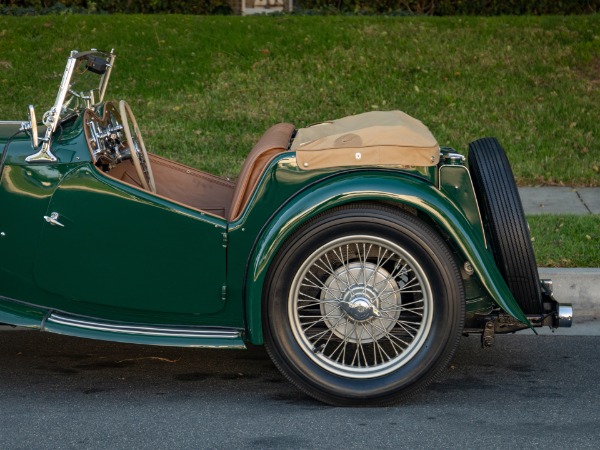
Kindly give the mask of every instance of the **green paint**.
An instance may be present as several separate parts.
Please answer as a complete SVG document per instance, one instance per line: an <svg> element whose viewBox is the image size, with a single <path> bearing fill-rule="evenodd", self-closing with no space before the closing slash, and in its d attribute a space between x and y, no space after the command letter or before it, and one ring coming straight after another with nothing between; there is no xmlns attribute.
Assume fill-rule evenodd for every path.
<svg viewBox="0 0 600 450"><path fill-rule="evenodd" d="M257 344L262 343L262 290L271 262L290 234L316 215L337 206L363 201L385 202L390 205L407 206L443 231L461 262L470 261L476 274L466 281L468 315L488 310L497 305L518 319L527 322L487 251L475 197L467 169L461 164L441 167L324 169L312 171L298 170L293 152L281 153L267 168L241 217L233 223L169 201L106 176L94 168L79 117L62 125L62 133L55 133L52 149L60 161L50 164L27 164L24 158L33 152L27 137L20 135L8 148L0 181L0 203L3 212L0 218L0 256L0 321L77 336L126 342L162 345L243 347L241 340L138 334L95 330L43 321L54 310L89 318L100 324L119 322L140 326L179 327L216 327L241 331L244 340ZM4 142L14 131L15 125L0 125L0 141ZM64 227L52 226L43 219L55 211Z"/></svg>

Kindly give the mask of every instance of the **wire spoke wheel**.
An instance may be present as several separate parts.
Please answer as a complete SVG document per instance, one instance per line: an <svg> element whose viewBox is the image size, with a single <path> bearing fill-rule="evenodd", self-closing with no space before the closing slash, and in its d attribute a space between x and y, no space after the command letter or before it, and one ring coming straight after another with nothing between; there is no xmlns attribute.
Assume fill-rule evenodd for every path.
<svg viewBox="0 0 600 450"><path fill-rule="evenodd" d="M334 373L355 378L370 377L383 375L400 367L421 347L430 325L432 313L431 291L423 270L408 253L392 242L373 236L349 236L334 241L324 248L319 249L308 258L293 281L289 301L289 312L294 334L307 354L318 364Z"/></svg>
<svg viewBox="0 0 600 450"><path fill-rule="evenodd" d="M263 296L263 328L266 348L275 364L287 378L309 395L332 405L386 405L394 403L424 388L445 366L455 351L464 323L464 290L454 256L440 236L423 220L400 210L379 204L359 203L333 209L313 218L288 238L271 264Z"/></svg>

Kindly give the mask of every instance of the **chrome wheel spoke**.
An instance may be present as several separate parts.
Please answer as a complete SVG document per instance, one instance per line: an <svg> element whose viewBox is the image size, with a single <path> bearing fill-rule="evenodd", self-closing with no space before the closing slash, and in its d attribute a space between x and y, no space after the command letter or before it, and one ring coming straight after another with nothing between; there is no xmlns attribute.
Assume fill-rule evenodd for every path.
<svg viewBox="0 0 600 450"><path fill-rule="evenodd" d="M315 304L324 304L324 303L337 305L339 302L339 300L309 300L311 301L305 300L299 300L304 303L308 302L310 303L302 306L298 306L298 310L306 309L309 308L313 308Z"/></svg>
<svg viewBox="0 0 600 450"><path fill-rule="evenodd" d="M317 250L307 258L293 280L290 295L290 315L293 331L308 355L318 364L335 373L355 378L374 377L387 373L406 363L423 344L431 322L432 308L431 290L423 270L410 254L390 241L374 236L351 236L337 239Z"/></svg>

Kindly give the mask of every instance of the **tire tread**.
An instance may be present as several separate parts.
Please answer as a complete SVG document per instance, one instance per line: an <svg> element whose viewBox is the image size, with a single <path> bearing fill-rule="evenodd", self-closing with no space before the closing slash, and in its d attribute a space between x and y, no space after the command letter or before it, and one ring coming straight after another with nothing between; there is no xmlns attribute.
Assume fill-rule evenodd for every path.
<svg viewBox="0 0 600 450"><path fill-rule="evenodd" d="M469 167L472 175L477 197L485 220L487 220L493 254L500 271L517 302L525 313L536 314L541 312L541 294L538 271L529 231L519 194L507 156L495 137L478 139L469 145Z"/></svg>

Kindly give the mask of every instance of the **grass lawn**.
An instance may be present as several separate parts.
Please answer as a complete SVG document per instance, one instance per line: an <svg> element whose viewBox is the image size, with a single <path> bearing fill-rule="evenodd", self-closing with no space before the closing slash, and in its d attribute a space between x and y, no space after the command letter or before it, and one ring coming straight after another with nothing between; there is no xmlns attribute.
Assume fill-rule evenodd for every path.
<svg viewBox="0 0 600 450"><path fill-rule="evenodd" d="M598 267L600 263L600 216L573 216L540 215L528 217L534 249L538 266L549 267Z"/></svg>
<svg viewBox="0 0 600 450"><path fill-rule="evenodd" d="M235 176L249 149L268 126L286 120L299 126L374 109L401 109L427 123L440 143L464 151L471 140L490 135L498 137L509 154L518 183L600 186L600 122L598 118L600 71L600 16L459 18L397 17L277 17L129 16L66 16L0 17L0 118L25 119L27 103L34 103L40 116L53 103L68 52L72 49L115 48L118 57L107 99L128 99L136 114L150 150L219 175Z"/></svg>
<svg viewBox="0 0 600 450"><path fill-rule="evenodd" d="M132 106L151 151L219 175L235 177L248 151L269 125L286 120L300 126L375 109L400 109L418 118L428 125L440 143L464 152L469 142L482 136L496 136L506 149L520 185L559 184L578 186L600 186L600 16L540 17L319 17L286 16L274 17L130 16L68 16L0 17L0 119L26 119L26 104L34 103L39 116L53 104L69 50L116 48L117 59L106 99L126 99ZM538 263L542 266L598 266L600 259L599 217L529 217Z"/></svg>

